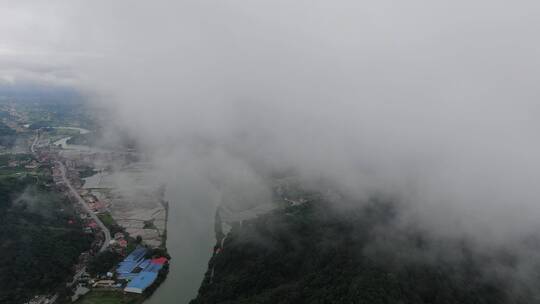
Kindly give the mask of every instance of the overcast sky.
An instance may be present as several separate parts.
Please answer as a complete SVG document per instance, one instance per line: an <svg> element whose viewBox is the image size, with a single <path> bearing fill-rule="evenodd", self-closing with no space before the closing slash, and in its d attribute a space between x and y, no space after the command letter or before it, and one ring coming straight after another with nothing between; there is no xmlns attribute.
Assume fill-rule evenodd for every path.
<svg viewBox="0 0 540 304"><path fill-rule="evenodd" d="M137 134L162 159L174 160L176 171L189 163L191 171L229 181L233 190L244 184L249 188L258 187L258 164L266 168L294 167L305 179L324 177L339 185L340 190L362 197L372 192L387 192L402 199L412 219L444 233L470 233L494 239L512 239L537 230L540 216L540 144L538 138L540 123L539 81L540 71L540 4L535 1L325 1L195 1L0 1L0 82L7 84L30 82L72 86L100 97L94 101L109 107L119 124Z"/></svg>

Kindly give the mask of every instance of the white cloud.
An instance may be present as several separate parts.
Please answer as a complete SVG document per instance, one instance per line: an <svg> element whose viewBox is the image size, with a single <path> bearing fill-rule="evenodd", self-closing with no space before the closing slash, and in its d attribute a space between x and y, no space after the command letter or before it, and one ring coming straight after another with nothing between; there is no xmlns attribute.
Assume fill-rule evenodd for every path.
<svg viewBox="0 0 540 304"><path fill-rule="evenodd" d="M183 165L199 168L200 177L218 171L218 180L242 175L235 170L259 171L259 167L295 167L304 177L325 177L336 182L343 190L360 195L373 191L394 193L408 203L411 218L441 233L467 233L498 241L510 240L538 230L540 188L535 184L540 179L539 108L540 44L535 31L540 24L540 4L532 1L453 1L449 2L427 1L198 1L124 1L60 2L43 12L30 5L22 6L20 16L10 17L0 8L1 45L9 51L0 53L0 69L16 62L29 63L20 69L41 75L49 73L36 67L67 67L83 86L104 94L119 123L130 129L158 155L179 161L168 169L182 172ZM234 168L218 170L228 156ZM28 26L18 22L32 15ZM19 77L6 73L2 77Z"/></svg>

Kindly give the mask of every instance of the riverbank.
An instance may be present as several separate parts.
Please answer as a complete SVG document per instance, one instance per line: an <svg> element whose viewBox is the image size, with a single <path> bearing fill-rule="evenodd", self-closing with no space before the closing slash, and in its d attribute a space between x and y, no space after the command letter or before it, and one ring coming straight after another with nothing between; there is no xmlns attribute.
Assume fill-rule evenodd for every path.
<svg viewBox="0 0 540 304"><path fill-rule="evenodd" d="M182 304L187 303L196 296L208 265L208 261L212 254L212 249L215 242L213 227L213 218L215 211L215 207L207 202L213 200L209 193L196 192L191 190L198 186L187 180L180 180L170 177L176 184L166 187L165 199L170 202L168 212L167 235L167 248L172 260L167 278L145 304Z"/></svg>
<svg viewBox="0 0 540 304"><path fill-rule="evenodd" d="M155 177L156 172L145 163L138 161L137 153L132 151L112 151L77 145L67 144L71 136L53 140L53 136L43 140L42 146L47 146L58 155L59 173L74 197L78 197L82 205L87 208L90 215L96 217L95 223L102 225L101 230L108 232L99 255L90 259L86 274L78 280L76 294L83 296L75 298L78 303L141 303L151 296L159 286L167 278L170 257L167 252L166 241L168 214L168 204L164 199L164 188ZM130 254L136 247L140 248L147 247L150 257L140 258L138 268L131 269L143 273L150 264L151 259L166 258L166 265L159 267L159 272L151 284L141 289L141 294L125 293L135 276L123 276L117 269L124 257ZM58 128L78 131L82 134L88 134L88 130L72 128Z"/></svg>
<svg viewBox="0 0 540 304"><path fill-rule="evenodd" d="M76 303L81 304L101 303L120 304L126 303L133 304L138 304L142 303L152 295L166 279L169 272L169 263L170 257L165 248L157 248L151 249L138 246L132 253L121 262L111 272L112 276L99 281L95 281L92 290L79 299ZM141 286L148 276L153 276L153 282L149 282L147 286ZM133 256L139 255L138 262L133 262ZM137 263L137 266L132 266L133 263ZM142 249L142 256L140 255Z"/></svg>

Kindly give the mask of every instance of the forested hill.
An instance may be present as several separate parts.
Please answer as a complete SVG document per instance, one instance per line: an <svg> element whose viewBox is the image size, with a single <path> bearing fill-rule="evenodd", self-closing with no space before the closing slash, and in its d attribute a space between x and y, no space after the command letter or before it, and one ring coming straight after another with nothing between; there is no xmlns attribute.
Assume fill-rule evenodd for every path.
<svg viewBox="0 0 540 304"><path fill-rule="evenodd" d="M0 121L0 145L7 147L12 147L16 139L16 131L11 128L4 123Z"/></svg>
<svg viewBox="0 0 540 304"><path fill-rule="evenodd" d="M211 259L207 274L196 298L190 304L215 303L271 303L275 304L296 303L359 303L376 304L380 303L397 304L460 304L537 303L526 290L518 296L510 289L503 279L488 275L484 270L492 268L511 268L508 257L499 259L474 252L465 240L439 240L431 239L417 229L396 228L392 205L375 202L353 210L337 211L320 201L282 209L234 227L226 239L222 250Z"/></svg>
<svg viewBox="0 0 540 304"><path fill-rule="evenodd" d="M91 236L84 234L79 220L76 216L71 202L59 192L51 186L52 182L49 168L41 168L34 170L26 170L22 164L12 168L7 165L11 161L21 161L21 159L31 159L31 155L8 155L0 156L0 304L17 304L24 303L36 294L48 294L57 292L62 296L66 292L65 281L69 279L73 272L72 266L76 263L80 253L88 249L92 240Z"/></svg>
<svg viewBox="0 0 540 304"><path fill-rule="evenodd" d="M0 122L0 136L9 135L14 135L16 132L4 123L2 122Z"/></svg>

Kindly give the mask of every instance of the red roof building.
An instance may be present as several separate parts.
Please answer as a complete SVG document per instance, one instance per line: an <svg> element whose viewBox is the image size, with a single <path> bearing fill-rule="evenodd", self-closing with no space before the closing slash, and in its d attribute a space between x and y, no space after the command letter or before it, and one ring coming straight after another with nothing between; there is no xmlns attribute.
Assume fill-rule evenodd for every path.
<svg viewBox="0 0 540 304"><path fill-rule="evenodd" d="M155 258L151 260L151 263L154 264L162 265L168 262L168 259L164 257L159 257L161 258Z"/></svg>

